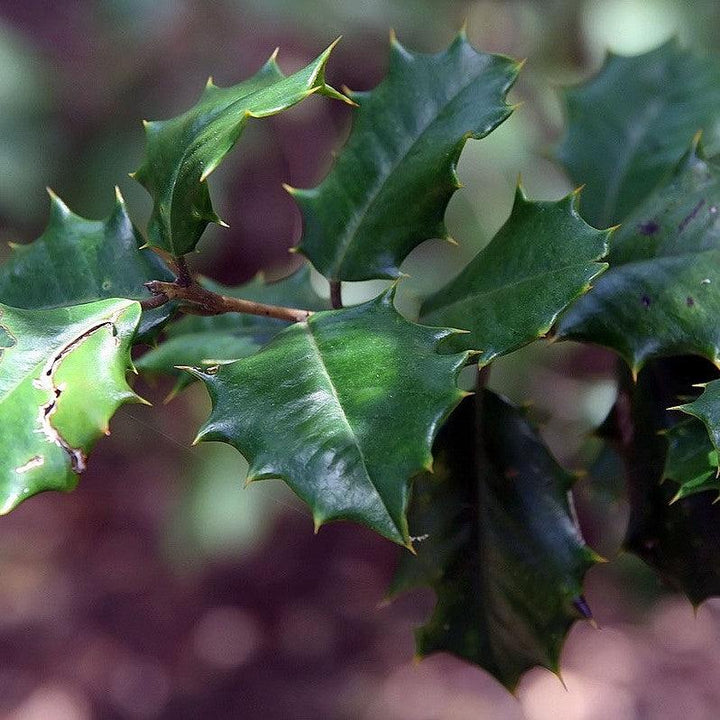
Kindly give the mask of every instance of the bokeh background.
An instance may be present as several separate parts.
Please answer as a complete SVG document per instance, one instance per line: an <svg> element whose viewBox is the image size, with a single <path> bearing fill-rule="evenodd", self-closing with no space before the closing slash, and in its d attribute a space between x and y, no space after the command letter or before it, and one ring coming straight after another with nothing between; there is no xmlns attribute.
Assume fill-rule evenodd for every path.
<svg viewBox="0 0 720 720"><path fill-rule="evenodd" d="M543 669L528 673L514 698L482 671L442 654L414 664L412 632L433 606L432 593L413 593L388 605L381 602L400 550L362 528L336 523L313 535L309 514L279 482L267 481L243 490L244 462L232 448L213 444L189 447L209 405L202 389L194 387L167 406L161 403L170 386L161 382L141 389L157 406L123 408L114 419L112 438L99 444L75 494L35 497L0 522L0 717L16 720L166 719L362 720L598 719L717 718L720 704L720 603L709 600L695 613L687 601L669 593L639 561L617 552L628 516L618 467L608 457L577 486L576 498L586 539L612 561L589 572L587 596L602 630L576 624L563 655L563 683ZM143 147L141 120L174 116L193 103L208 76L229 85L254 72L277 45L286 72L304 65L340 34L345 36L330 60L329 81L359 90L372 88L384 75L390 27L413 50L442 50L465 20L475 47L529 59L512 97L524 105L488 139L468 144L459 169L466 188L451 200L449 226L460 247L430 241L408 258L400 303L410 316L420 297L455 273L497 230L509 212L518 175L532 198L558 198L572 187L549 157L564 124L557 89L599 69L606 49L632 55L674 36L703 52L718 49L720 18L716 1L628 0L551 0L495 2L480 0L0 0L0 241L27 242L40 235L48 214L47 184L78 213L94 219L108 215L117 183L140 227L149 213L148 197L126 175L139 165ZM320 180L349 127L351 109L314 97L286 114L248 126L241 143L210 181L215 204L231 229L210 228L193 263L197 269L225 283L242 283L261 269L280 277L294 262L286 250L299 239L300 217L280 183L304 187ZM599 450L586 433L600 421L614 399L613 358L597 349L539 344L495 363L491 384L517 401L533 401L547 441L562 461L574 468L595 460ZM349 287L346 297L360 299L378 286Z"/></svg>

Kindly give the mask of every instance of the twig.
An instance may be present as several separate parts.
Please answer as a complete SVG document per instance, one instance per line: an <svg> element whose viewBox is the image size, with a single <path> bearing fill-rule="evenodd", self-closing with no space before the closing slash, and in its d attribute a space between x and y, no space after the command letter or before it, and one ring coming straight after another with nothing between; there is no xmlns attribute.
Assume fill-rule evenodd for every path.
<svg viewBox="0 0 720 720"><path fill-rule="evenodd" d="M190 287L194 282L192 274L183 255L173 258L176 266L177 276L175 283L176 284L183 287Z"/></svg>
<svg viewBox="0 0 720 720"><path fill-rule="evenodd" d="M171 300L180 300L180 310L184 313L209 316L230 313L242 313L270 317L291 322L301 322L306 320L312 315L311 311L264 304L248 300L228 297L208 290L199 285L196 281L192 280L188 286L175 282L151 281L144 284L155 297L163 298L151 307L157 307Z"/></svg>
<svg viewBox="0 0 720 720"><path fill-rule="evenodd" d="M330 280L330 293L331 305L333 309L340 309L343 307L342 300L342 296L341 281L337 280Z"/></svg>
<svg viewBox="0 0 720 720"><path fill-rule="evenodd" d="M142 310L148 310L152 309L157 308L169 302L169 298L164 293L160 293L149 298L139 301L141 306Z"/></svg>

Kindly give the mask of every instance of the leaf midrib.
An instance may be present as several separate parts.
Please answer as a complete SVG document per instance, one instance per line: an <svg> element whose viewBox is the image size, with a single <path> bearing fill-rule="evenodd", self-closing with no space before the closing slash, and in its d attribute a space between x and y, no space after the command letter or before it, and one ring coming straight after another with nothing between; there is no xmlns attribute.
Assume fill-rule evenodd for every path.
<svg viewBox="0 0 720 720"><path fill-rule="evenodd" d="M486 64L480 72L459 88L455 94L450 97L430 121L419 131L417 135L403 151L398 159L391 164L390 168L381 181L374 186L366 197L366 202L361 211L356 211L351 222L346 225L346 230L343 236L344 240L341 244L341 252L331 271L333 276L340 273L346 257L358 230L378 200L385 186L432 126L436 124L441 116L452 103L489 69ZM501 104L504 99L501 95ZM505 106L505 110L511 110Z"/></svg>
<svg viewBox="0 0 720 720"><path fill-rule="evenodd" d="M585 263L575 263L563 266L557 267L551 270L535 275L526 276L518 280L492 288L486 291L471 292L459 299L445 305L439 306L428 313L423 315L423 321L438 313L444 312L451 308L499 293L505 290L514 288L524 284L550 277L557 274L565 272L571 269L585 268L592 269L593 265L596 266L596 273L587 280L589 281L598 276L606 264L597 260L592 260Z"/></svg>
<svg viewBox="0 0 720 720"><path fill-rule="evenodd" d="M356 434L346 414L341 402L335 385L323 358L322 353L310 322L306 323L307 332L305 334L315 355L319 369L324 376L331 391L336 404L340 411L340 415L348 430L359 455L363 470L370 486L376 494L387 514L387 515L396 531L402 536L402 532L398 527L383 497L378 488L375 484L368 469L367 462L363 451Z"/></svg>

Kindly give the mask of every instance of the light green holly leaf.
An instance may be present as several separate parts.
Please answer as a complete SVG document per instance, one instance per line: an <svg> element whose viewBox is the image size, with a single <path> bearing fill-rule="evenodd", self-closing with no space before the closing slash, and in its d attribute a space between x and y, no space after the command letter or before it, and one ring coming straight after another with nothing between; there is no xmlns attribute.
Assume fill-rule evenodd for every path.
<svg viewBox="0 0 720 720"><path fill-rule="evenodd" d="M28 497L45 490L69 490L75 487L78 475L85 469L88 454L97 439L109 432L107 423L122 403L140 401L127 384L124 374L131 367L130 346L140 315L140 305L135 301L111 299L58 309L29 310L0 305L0 513L7 513Z"/></svg>
<svg viewBox="0 0 720 720"><path fill-rule="evenodd" d="M635 58L610 55L599 74L585 83L564 91L568 128L557 154L575 183L587 185L580 209L591 224L602 227L620 222L643 201L672 166L677 163L697 131L704 130L706 143L714 152L720 149L720 126L717 121L720 104L720 62L715 57L701 57L680 48L675 40Z"/></svg>
<svg viewBox="0 0 720 720"><path fill-rule="evenodd" d="M608 266L597 261L606 253L609 231L594 230L577 213L577 192L557 202L531 202L518 187L514 206L509 219L485 249L479 252L460 274L422 304L421 322L467 329L469 333L452 337L447 343L455 350L472 349L481 351L480 362L484 364L547 334L558 315L573 301L589 289L590 283Z"/></svg>
<svg viewBox="0 0 720 720"><path fill-rule="evenodd" d="M88 220L73 213L55 193L50 193L50 215L47 227L39 238L27 245L13 245L12 255L0 268L0 302L19 308L32 309L45 309L70 306L107 298L147 299L149 295L144 283L151 280L172 281L175 277L162 260L151 250L141 250L142 240L127 214L122 196L117 189L115 205L109 217L101 221ZM137 334L139 338L151 336L168 320L174 310L174 303L143 312Z"/></svg>
<svg viewBox="0 0 720 720"><path fill-rule="evenodd" d="M290 76L284 76L275 61L275 52L256 75L232 87L220 88L209 81L197 104L181 115L165 121L146 122L146 160L132 176L145 187L153 198L154 204L148 227L149 243L178 257L193 250L209 222L221 222L213 209L206 180L234 146L250 118L262 118L277 114L315 93L348 101L345 97L325 83L325 69L333 44L308 66Z"/></svg>
<svg viewBox="0 0 720 720"><path fill-rule="evenodd" d="M306 190L289 189L301 208L304 220L304 230L299 249L327 279L351 281L398 277L400 264L415 246L428 239L448 237L443 218L448 202L459 185L455 168L467 139L485 137L512 113L505 98L522 64L505 57L480 53L471 47L462 31L446 51L433 55L409 52L392 37L388 77L371 92L349 94L358 105L350 137L331 172L318 187Z"/></svg>
<svg viewBox="0 0 720 720"><path fill-rule="evenodd" d="M371 302L341 310L315 313L308 320L285 329L257 354L211 370L191 372L206 383L213 405L211 416L198 434L199 439L224 441L236 447L249 462L248 481L281 477L311 507L316 527L332 519L347 519L363 523L393 541L410 546L405 513L412 476L432 463L431 446L438 427L464 395L456 386L457 376L468 354L442 355L435 352L440 341L455 331L421 326L406 321L394 308L392 289Z"/></svg>
<svg viewBox="0 0 720 720"><path fill-rule="evenodd" d="M705 159L697 140L673 173L641 205L612 237L608 257L610 268L595 282L592 290L577 301L560 318L556 327L557 337L595 343L616 350L636 373L650 357L696 354L720 363L720 325L716 322L720 308L720 164Z"/></svg>
<svg viewBox="0 0 720 720"><path fill-rule="evenodd" d="M600 559L583 541L574 516L569 491L574 478L557 464L535 430L519 411L491 392L483 391L479 411L476 398L466 398L440 432L435 447L435 474L425 473L416 482L410 513L410 529L423 540L417 544L417 557L404 557L392 587L394 593L426 582L437 592L437 604L430 621L416 632L417 652L421 657L437 651L450 652L484 668L512 690L524 672L537 665L558 672L561 647L574 621L592 616L583 596L583 574Z"/></svg>

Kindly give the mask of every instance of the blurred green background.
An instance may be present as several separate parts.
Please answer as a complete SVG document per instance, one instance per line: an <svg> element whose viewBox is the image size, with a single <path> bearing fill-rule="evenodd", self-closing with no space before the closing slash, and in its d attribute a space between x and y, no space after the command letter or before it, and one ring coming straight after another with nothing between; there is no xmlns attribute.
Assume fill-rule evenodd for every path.
<svg viewBox="0 0 720 720"><path fill-rule="evenodd" d="M443 656L412 666L412 629L433 604L430 593L401 600L388 608L378 608L398 550L360 528L335 524L314 537L308 513L279 482L256 483L243 492L244 462L229 446L189 446L208 406L203 391L195 387L166 407L161 404L168 385L142 388L157 407L123 409L113 423L113 438L100 445L76 494L33 498L0 525L0 715L17 720L109 718L409 718L458 720L484 718L716 718L720 623L715 602L706 603L695 618L688 603L667 595L642 564L626 556L590 573L588 596L605 633L575 628L565 654L567 692L546 672L529 673L516 701L479 670ZM469 0L93 0L53 3L36 0L0 0L0 241L30 242L46 222L49 185L79 214L98 219L111 211L114 184L120 187L134 219L142 228L151 208L144 190L126 176L139 165L143 150L142 120L175 116L195 101L209 75L227 86L255 72L277 45L282 69L297 70L341 34L328 69L330 83L362 91L376 85L386 69L389 28L411 49L433 52L443 49L464 22L475 47L529 60L511 97L522 106L486 140L468 143L458 172L466 188L451 200L448 225L459 247L430 240L407 259L399 304L411 317L420 298L449 278L490 239L509 213L519 175L530 197L556 199L573 188L550 157L564 125L558 87L579 81L600 68L606 50L634 55L675 36L702 52L715 51L720 40L720 14L716 0L473 1ZM216 207L231 229L209 228L194 267L225 283L243 282L262 269L281 276L296 262L286 251L300 238L300 216L280 183L306 187L320 180L349 128L351 109L314 97L291 111L248 127L238 147L210 181ZM518 402L533 402L550 447L570 467L596 462L575 493L585 534L593 547L613 558L623 533L626 509L614 459L602 455L586 433L600 422L614 399L613 359L606 353L570 345L538 344L494 364L492 384ZM379 288L362 284L346 291L346 300L361 299Z"/></svg>

